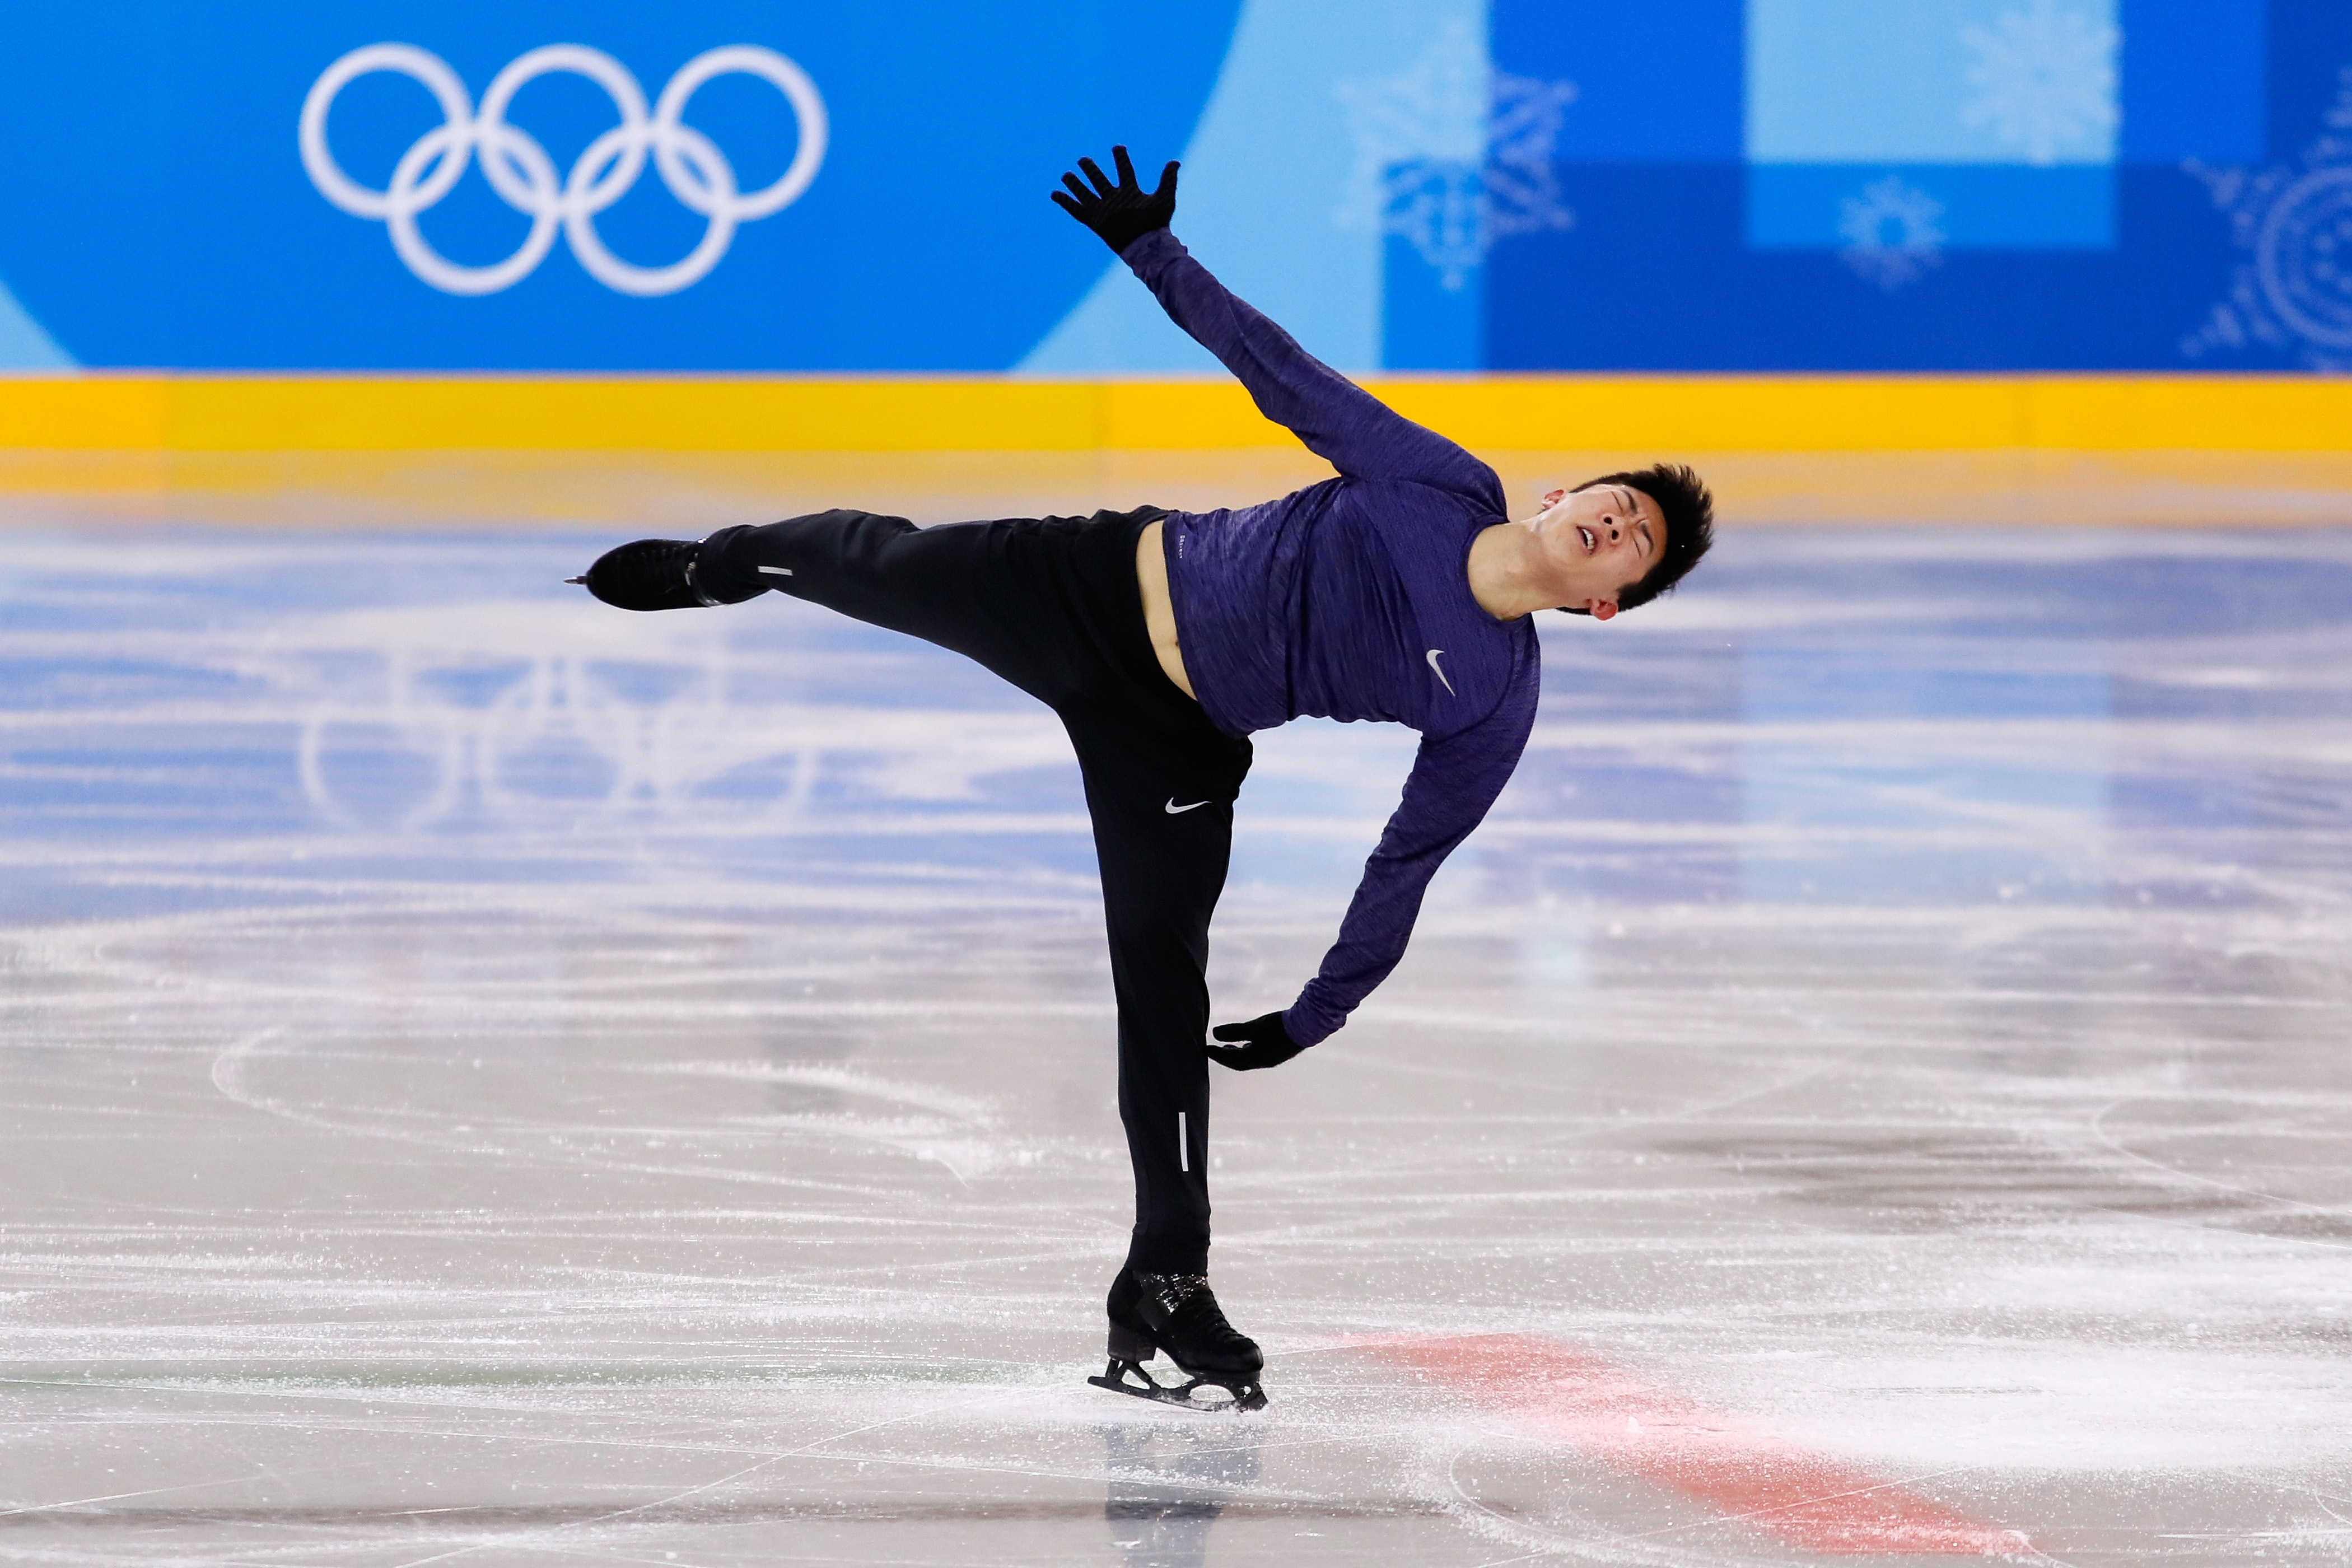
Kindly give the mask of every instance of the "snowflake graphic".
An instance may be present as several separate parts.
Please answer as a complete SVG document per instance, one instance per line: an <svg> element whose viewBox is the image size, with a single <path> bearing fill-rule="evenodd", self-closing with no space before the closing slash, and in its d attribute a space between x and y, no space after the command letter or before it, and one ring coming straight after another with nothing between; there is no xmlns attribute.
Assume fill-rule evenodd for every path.
<svg viewBox="0 0 2352 1568"><path fill-rule="evenodd" d="M1840 254L1855 272L1890 293L1913 281L1939 262L1945 236L1936 222L1944 214L1943 205L1895 175L1889 175L1865 186L1860 196L1843 199L1840 232L1849 243Z"/></svg>
<svg viewBox="0 0 2352 1568"><path fill-rule="evenodd" d="M2033 0L2029 10L2002 12L1992 29L1964 27L1961 39L1978 56L1965 78L1977 95L1963 110L1963 123L1971 127L1991 124L2002 142L2023 149L2028 163L2040 167L2053 164L2065 151L2097 153L2099 139L2112 134L2118 123L2116 57L2121 37L2116 28L2081 12L2061 9L2056 0Z"/></svg>
<svg viewBox="0 0 2352 1568"><path fill-rule="evenodd" d="M2213 169L2191 160L2184 167L2205 183L2218 205L2229 216L2234 241L2250 258L2236 268L2225 300L2215 305L2205 325L2183 341L2183 352L2193 358L2216 350L2245 350L2256 345L2294 352L2315 370L2352 371L2352 67L2340 68L2338 98L2323 115L2323 132L2295 163L2252 174L2241 168Z"/></svg>
<svg viewBox="0 0 2352 1568"><path fill-rule="evenodd" d="M1465 21L1451 20L1411 68L1393 77L1340 83L1336 93L1346 105L1357 152L1355 169L1337 221L1408 238L1450 291L1463 289L1469 270L1482 263L1496 241L1507 236L1570 226L1573 216L1560 202L1550 160L1564 107L1577 96L1574 84L1521 78L1495 70L1482 38Z"/></svg>

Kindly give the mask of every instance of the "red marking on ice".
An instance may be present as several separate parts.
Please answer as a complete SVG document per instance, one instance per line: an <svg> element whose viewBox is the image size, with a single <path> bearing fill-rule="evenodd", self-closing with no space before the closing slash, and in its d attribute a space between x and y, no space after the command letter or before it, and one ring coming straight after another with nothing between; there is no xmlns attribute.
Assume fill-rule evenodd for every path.
<svg viewBox="0 0 2352 1568"><path fill-rule="evenodd" d="M1395 1339L1363 1342L1385 1360L1449 1383L1531 1433L1565 1441L1623 1473L1686 1495L1739 1521L1814 1552L1998 1555L2031 1551L2026 1535L1990 1525L1829 1458L1811 1453L1738 1415L1706 1408L1686 1396L1554 1342L1523 1334Z"/></svg>

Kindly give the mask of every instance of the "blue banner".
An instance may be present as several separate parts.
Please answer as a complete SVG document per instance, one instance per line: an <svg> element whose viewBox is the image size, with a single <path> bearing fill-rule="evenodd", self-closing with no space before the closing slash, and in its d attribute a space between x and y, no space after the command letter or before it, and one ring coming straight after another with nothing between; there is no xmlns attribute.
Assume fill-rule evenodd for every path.
<svg viewBox="0 0 2352 1568"><path fill-rule="evenodd" d="M0 364L208 370L1112 374L1213 369L1046 195L1074 157L1125 140L1146 165L1185 159L1179 231L1209 264L1327 358L1352 370L2341 370L2352 366L2352 8L2336 0L1183 0L1150 9L1041 0L993 5L609 4L151 0L103 7L16 6L0 24L0 116L20 154L0 170Z"/></svg>

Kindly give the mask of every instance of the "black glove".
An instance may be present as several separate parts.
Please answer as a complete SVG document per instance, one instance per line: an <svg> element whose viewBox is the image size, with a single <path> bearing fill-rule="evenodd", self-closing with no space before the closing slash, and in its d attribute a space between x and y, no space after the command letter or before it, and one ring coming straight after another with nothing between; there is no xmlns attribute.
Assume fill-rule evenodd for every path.
<svg viewBox="0 0 2352 1568"><path fill-rule="evenodd" d="M1279 1066L1307 1048L1290 1038L1281 1012L1277 1011L1245 1023L1217 1026L1212 1031L1214 1040L1206 1047L1211 1059L1240 1071Z"/></svg>
<svg viewBox="0 0 2352 1568"><path fill-rule="evenodd" d="M1119 179L1115 186L1091 159L1079 159L1079 167L1092 183L1091 189L1074 174L1066 173L1061 180L1067 190L1052 192L1052 200L1095 233L1118 254L1145 234L1167 227L1172 219L1179 165L1174 160L1166 164L1158 190L1147 193L1140 187L1125 146L1114 146L1113 154Z"/></svg>

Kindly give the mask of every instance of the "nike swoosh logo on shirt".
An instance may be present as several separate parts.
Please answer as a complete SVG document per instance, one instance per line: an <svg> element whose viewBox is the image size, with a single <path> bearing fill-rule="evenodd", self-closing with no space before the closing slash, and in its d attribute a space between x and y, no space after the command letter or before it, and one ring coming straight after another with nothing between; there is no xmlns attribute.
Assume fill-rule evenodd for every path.
<svg viewBox="0 0 2352 1568"><path fill-rule="evenodd" d="M1456 695L1439 664L1439 658L1444 650L1433 648L1427 652L1426 660L1450 695Z"/></svg>
<svg viewBox="0 0 2352 1568"><path fill-rule="evenodd" d="M1196 809L1212 803L1206 800L1179 806L1171 796L1164 808L1167 814L1175 815Z"/></svg>

